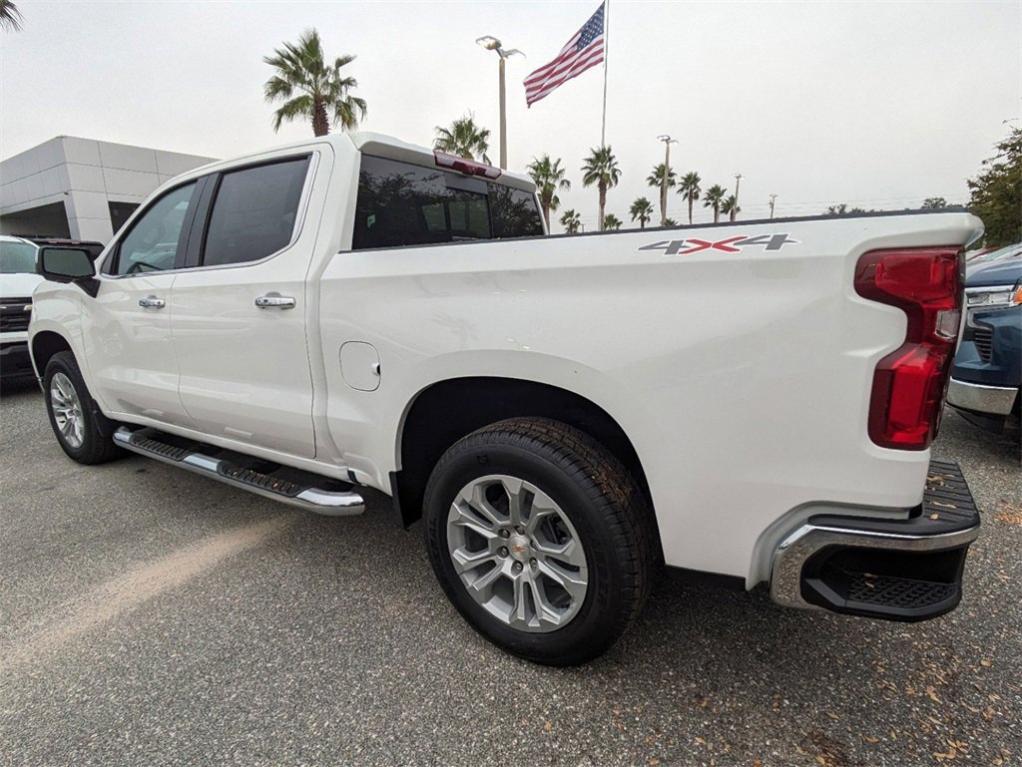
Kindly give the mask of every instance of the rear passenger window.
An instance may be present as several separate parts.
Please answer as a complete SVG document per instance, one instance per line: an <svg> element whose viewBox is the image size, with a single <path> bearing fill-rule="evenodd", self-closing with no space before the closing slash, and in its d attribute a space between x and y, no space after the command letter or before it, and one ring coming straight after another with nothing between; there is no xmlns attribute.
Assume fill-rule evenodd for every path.
<svg viewBox="0 0 1022 767"><path fill-rule="evenodd" d="M406 246L467 240L535 236L543 233L538 207L532 193L460 174L363 154L361 163L352 249Z"/></svg>
<svg viewBox="0 0 1022 767"><path fill-rule="evenodd" d="M221 178L211 212L204 246L203 265L224 265L260 260L280 250L290 243L295 227L299 205L310 159L304 157L225 173Z"/></svg>

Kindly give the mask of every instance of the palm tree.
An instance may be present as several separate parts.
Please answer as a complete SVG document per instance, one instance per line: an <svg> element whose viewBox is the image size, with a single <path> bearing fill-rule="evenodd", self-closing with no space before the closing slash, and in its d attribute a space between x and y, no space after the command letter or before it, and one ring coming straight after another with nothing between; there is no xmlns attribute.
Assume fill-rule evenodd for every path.
<svg viewBox="0 0 1022 767"><path fill-rule="evenodd" d="M712 208L714 217L714 224L719 221L720 208L727 193L725 188L718 185L714 185L706 191L703 205L708 208Z"/></svg>
<svg viewBox="0 0 1022 767"><path fill-rule="evenodd" d="M604 217L606 202L606 194L608 189L617 185L620 179L621 173L616 160L609 145L596 148L592 148L590 154L586 159L582 168L583 176L583 185L587 187L597 185L599 195L598 228L601 232L604 228Z"/></svg>
<svg viewBox="0 0 1022 767"><path fill-rule="evenodd" d="M489 159L486 153L488 149L489 130L475 125L474 116L470 113L464 117L454 120L448 129L437 125L436 130L437 135L433 145L435 149L462 157L473 161L478 157L484 162L489 164Z"/></svg>
<svg viewBox="0 0 1022 767"><path fill-rule="evenodd" d="M737 214L741 210L737 203L737 198L733 194L726 197L721 203L720 210L729 216L729 220L733 223L736 219Z"/></svg>
<svg viewBox="0 0 1022 767"><path fill-rule="evenodd" d="M688 220L690 225L692 224L693 214L693 204L700 198L701 188L700 189L701 178L697 172L688 172L682 178L679 187L679 192L688 204Z"/></svg>
<svg viewBox="0 0 1022 767"><path fill-rule="evenodd" d="M570 183L565 177L566 170L560 167L561 159L552 161L548 154L544 154L541 158L534 158L533 162L526 167L537 188L537 192L547 227L548 232L550 228L550 211L556 211L559 206L560 201L556 193L559 189L570 190Z"/></svg>
<svg viewBox="0 0 1022 767"><path fill-rule="evenodd" d="M604 230L619 230L622 225L622 221L616 217L613 213L607 213L604 218Z"/></svg>
<svg viewBox="0 0 1022 767"><path fill-rule="evenodd" d="M679 224L672 218L668 217L668 218L664 220L662 226L667 227L675 227Z"/></svg>
<svg viewBox="0 0 1022 767"><path fill-rule="evenodd" d="M629 211L632 221L638 220L640 223L640 228L644 229L646 223L651 219L653 212L653 207L649 200L643 196L635 200L632 204Z"/></svg>
<svg viewBox="0 0 1022 767"><path fill-rule="evenodd" d="M351 63L356 56L344 55L335 59L332 64L325 63L320 37L314 28L303 33L296 44L286 43L271 56L264 57L264 62L275 68L276 72L264 85L264 95L268 102L284 100L284 104L274 113L273 127L277 132L283 122L301 118L311 118L314 134L321 137L329 132L331 121L345 129L355 129L360 119L364 119L367 111L366 101L348 93L358 85L355 78L341 76L341 68Z"/></svg>
<svg viewBox="0 0 1022 767"><path fill-rule="evenodd" d="M676 186L676 174L673 169L667 170L666 163L660 163L654 167L653 171L646 179L648 185L659 190L660 200L661 226L667 217L667 189ZM663 184L665 171L667 175L666 189Z"/></svg>
<svg viewBox="0 0 1022 767"><path fill-rule="evenodd" d="M574 234L578 232L581 226L581 216L573 209L567 209L562 215L559 222L564 226L567 233L570 234Z"/></svg>
<svg viewBox="0 0 1022 767"><path fill-rule="evenodd" d="M0 0L0 27L7 31L20 31L23 18L20 11L12 0Z"/></svg>

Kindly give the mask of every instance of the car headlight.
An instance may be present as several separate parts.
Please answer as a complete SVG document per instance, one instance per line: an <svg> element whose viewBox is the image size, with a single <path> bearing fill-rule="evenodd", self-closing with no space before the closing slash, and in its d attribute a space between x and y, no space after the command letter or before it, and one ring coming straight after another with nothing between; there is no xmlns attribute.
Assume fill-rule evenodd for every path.
<svg viewBox="0 0 1022 767"><path fill-rule="evenodd" d="M1022 279L1016 285L1012 287L1008 286L967 290L966 295L966 304L968 308L1004 308L1022 305Z"/></svg>

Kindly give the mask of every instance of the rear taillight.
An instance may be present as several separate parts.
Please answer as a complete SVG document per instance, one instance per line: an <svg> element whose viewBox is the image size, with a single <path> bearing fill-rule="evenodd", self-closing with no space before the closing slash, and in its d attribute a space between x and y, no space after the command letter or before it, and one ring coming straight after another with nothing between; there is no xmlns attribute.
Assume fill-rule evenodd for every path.
<svg viewBox="0 0 1022 767"><path fill-rule="evenodd" d="M863 297L903 309L907 318L906 340L902 346L879 361L874 374L867 430L873 442L883 447L914 450L926 449L935 435L939 422L960 323L962 284L961 250L957 247L879 250L866 253L858 260L855 277L856 292Z"/></svg>

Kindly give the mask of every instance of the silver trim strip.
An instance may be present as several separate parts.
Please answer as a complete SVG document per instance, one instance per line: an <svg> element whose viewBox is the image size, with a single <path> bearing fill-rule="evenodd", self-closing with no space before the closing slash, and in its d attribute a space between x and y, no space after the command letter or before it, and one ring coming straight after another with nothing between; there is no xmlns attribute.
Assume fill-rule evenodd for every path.
<svg viewBox="0 0 1022 767"><path fill-rule="evenodd" d="M983 293L1002 292L1010 291L1014 289L1014 285L998 285L996 286L990 286L967 288L966 287L965 292L967 295L971 295Z"/></svg>
<svg viewBox="0 0 1022 767"><path fill-rule="evenodd" d="M854 546L860 548L921 552L935 551L957 548L975 540L979 532L979 525L961 531L932 535L916 535L874 532L825 526L819 526L807 523L797 529L779 544L774 554L770 588L772 601L785 606L807 609L823 609L804 601L801 590L802 572L807 560L825 547L833 545Z"/></svg>
<svg viewBox="0 0 1022 767"><path fill-rule="evenodd" d="M132 432L123 426L114 432L113 439L120 447L170 465L178 466L194 473L255 494L326 516L354 516L364 513L365 503L361 495L352 491L338 492L312 488L303 491L294 497L286 496L236 481L219 473L220 460L198 453L190 453L180 460L171 459L149 451L131 443Z"/></svg>
<svg viewBox="0 0 1022 767"><path fill-rule="evenodd" d="M1003 387L983 385L967 382L952 378L949 384L947 396L947 404L967 410L998 415L1008 415L1012 412L1019 389L1015 387Z"/></svg>

